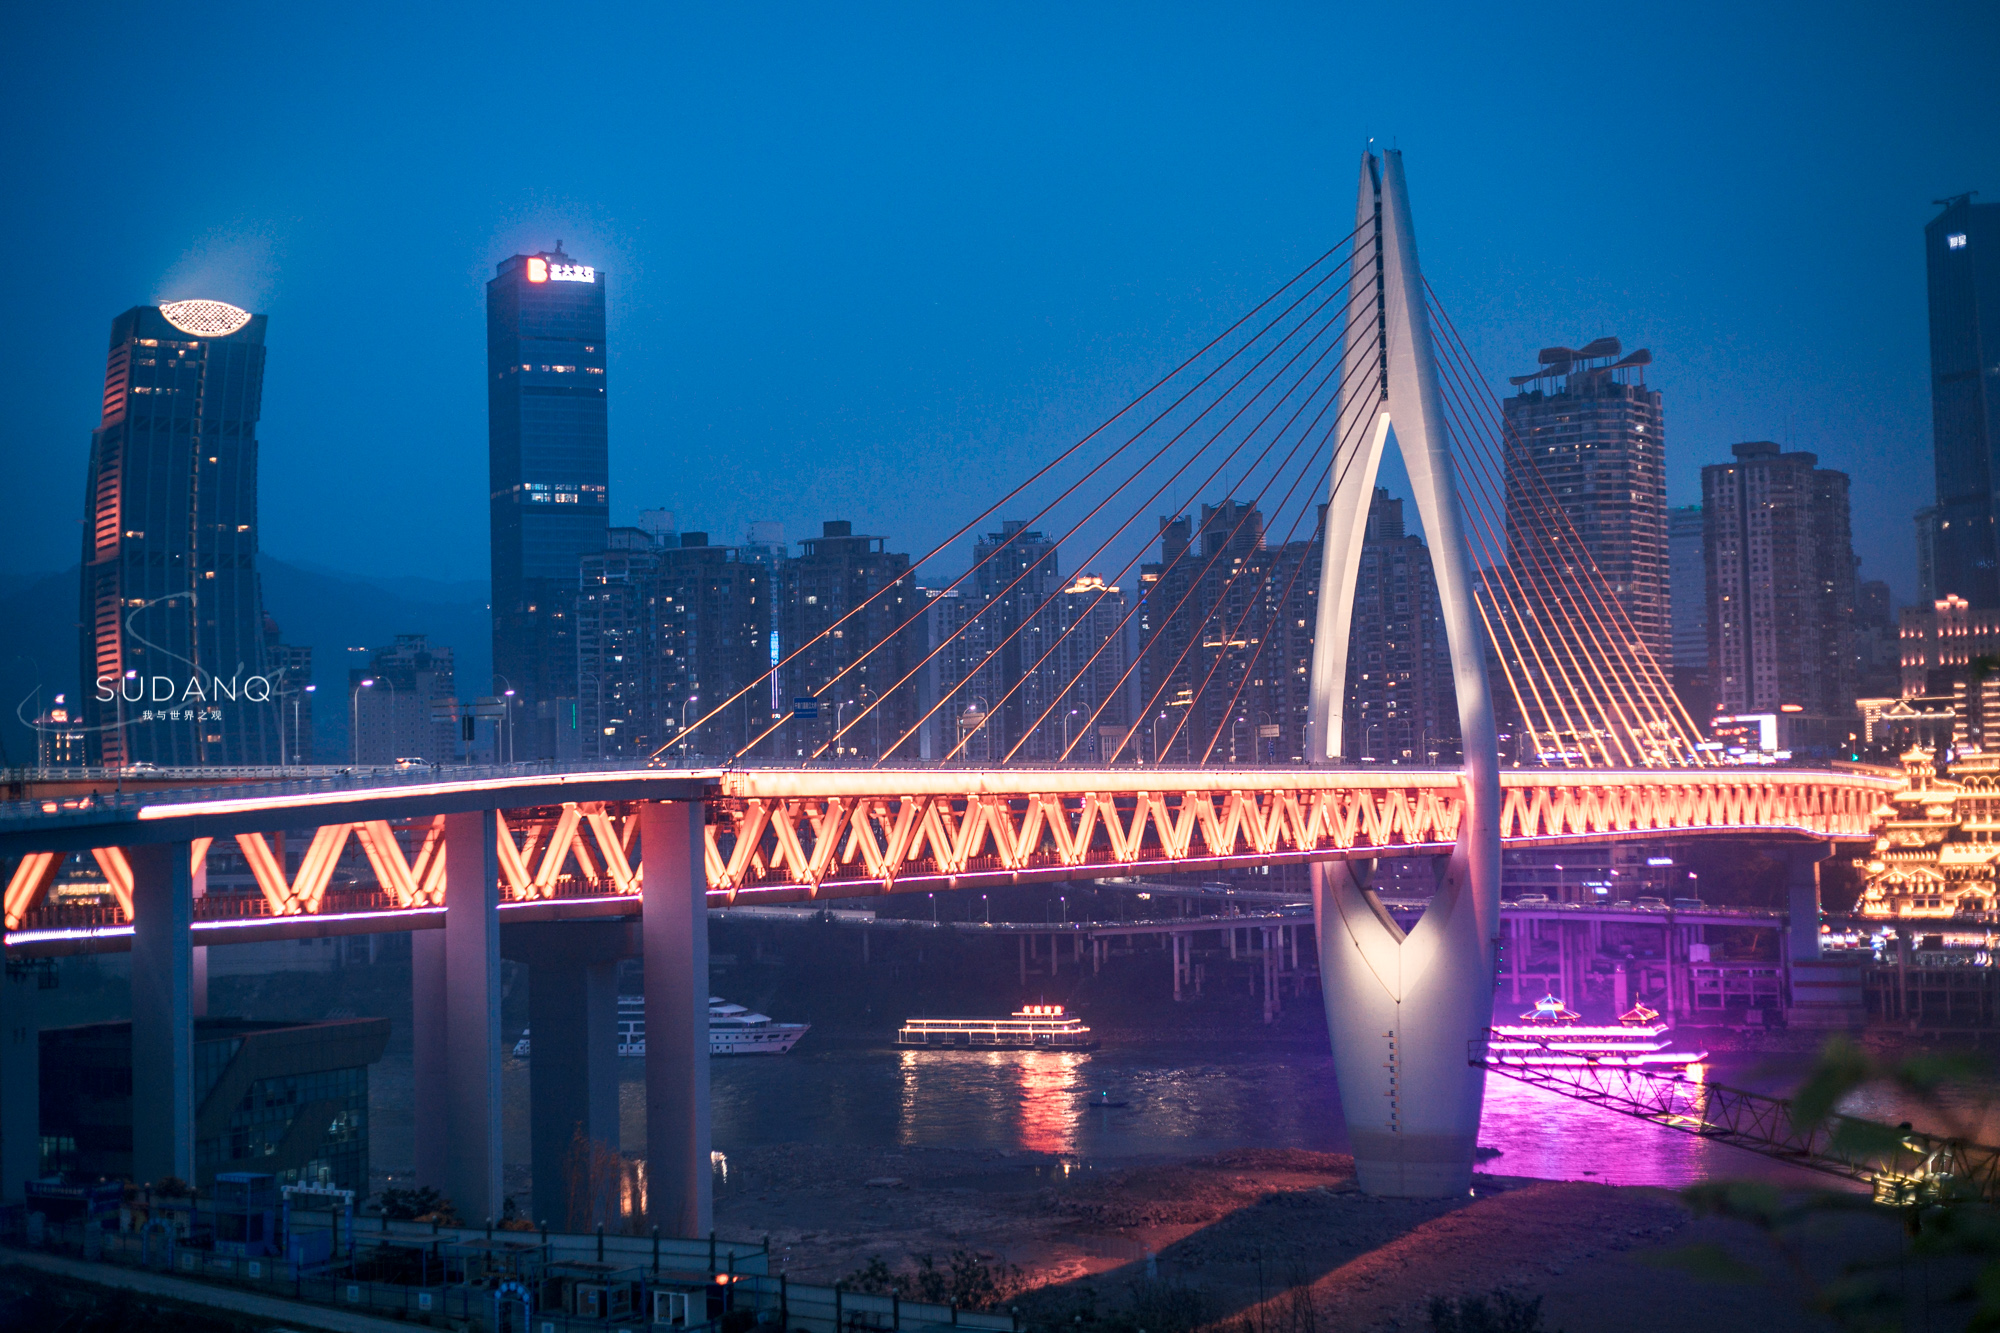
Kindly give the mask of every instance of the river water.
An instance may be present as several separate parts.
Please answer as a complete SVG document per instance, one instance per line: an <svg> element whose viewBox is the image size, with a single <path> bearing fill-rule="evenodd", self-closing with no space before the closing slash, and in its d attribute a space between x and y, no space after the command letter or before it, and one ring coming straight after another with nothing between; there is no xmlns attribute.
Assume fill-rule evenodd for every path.
<svg viewBox="0 0 2000 1333"><path fill-rule="evenodd" d="M1330 1054L1293 1048L1125 1047L1087 1053L920 1051L819 1046L810 1037L786 1057L716 1058L711 1065L714 1145L719 1150L786 1142L866 1146L971 1146L1065 1155L1089 1161L1119 1161L1155 1155L1191 1155L1254 1147L1345 1151L1348 1147ZM1712 1178L1752 1178L1824 1185L1830 1180L1753 1154L1592 1106L1497 1075L1489 1075L1479 1144L1498 1153L1481 1167L1492 1174L1674 1187ZM1773 1093L1788 1091L1810 1059L1724 1055L1709 1064L1710 1080ZM1872 1118L1926 1123L1922 1110L1886 1089L1858 1092L1842 1109ZM1960 1108L1984 1122L1984 1108L1966 1103Z"/></svg>

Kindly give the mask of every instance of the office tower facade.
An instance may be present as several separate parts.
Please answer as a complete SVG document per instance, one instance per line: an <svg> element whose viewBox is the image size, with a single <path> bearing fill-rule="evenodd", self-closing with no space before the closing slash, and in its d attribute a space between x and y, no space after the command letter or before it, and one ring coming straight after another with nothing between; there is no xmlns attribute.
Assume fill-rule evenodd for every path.
<svg viewBox="0 0 2000 1333"><path fill-rule="evenodd" d="M1917 515L1921 594L1925 601L1957 596L1976 610L2000 609L2000 534L1996 534L1996 490L2000 484L2000 378L1992 368L2000 359L2000 204L1974 204L1969 194L1943 201L1943 211L1925 226L1925 245L1930 329L1936 504Z"/></svg>
<svg viewBox="0 0 2000 1333"><path fill-rule="evenodd" d="M909 685L927 652L925 602L912 576L908 554L886 551L883 537L855 534L850 521L825 521L821 537L800 540L801 553L784 564L780 593L781 641L787 660L780 677L789 718L757 752L797 758L817 753L909 758L917 757L918 691ZM836 732L865 713L867 717L836 742Z"/></svg>
<svg viewBox="0 0 2000 1333"><path fill-rule="evenodd" d="M606 274L569 258L559 242L553 251L507 258L487 286L490 520L495 691L515 690L521 758L569 758L580 750L574 617L579 561L605 548L608 525L608 444L606 378Z"/></svg>
<svg viewBox="0 0 2000 1333"><path fill-rule="evenodd" d="M1816 718L1847 718L1855 700L1851 635L1856 593L1846 474L1818 467L1813 453L1783 451L1773 442L1747 442L1731 446L1735 462L1705 466L1702 477L1711 681L1718 714L1801 712Z"/></svg>
<svg viewBox="0 0 2000 1333"><path fill-rule="evenodd" d="M257 435L265 355L265 318L217 301L190 300L131 309L113 320L99 427L93 432L84 498L81 593L82 716L91 760L109 765L145 762L161 766L266 764L279 759L279 717L264 652L264 617L258 572Z"/></svg>
<svg viewBox="0 0 2000 1333"><path fill-rule="evenodd" d="M1619 701L1645 698L1640 672L1627 669L1621 679L1596 681L1580 667L1569 673L1537 669L1531 663L1581 663L1593 659L1585 640L1602 639L1643 647L1664 674L1672 660L1670 580L1662 397L1643 378L1652 356L1644 348L1624 356L1618 339L1606 336L1579 348L1542 348L1537 371L1510 380L1518 392L1504 399L1504 471L1507 580L1546 609L1522 617L1504 613L1503 651L1522 658L1515 666L1542 675L1545 711L1578 734L1537 738L1533 749L1566 751L1625 750L1634 707Z"/></svg>
<svg viewBox="0 0 2000 1333"><path fill-rule="evenodd" d="M1668 515L1670 618L1670 679L1681 704L1698 726L1703 723L1712 711L1712 693L1709 687L1707 583L1704 549L1704 523L1701 505L1671 508Z"/></svg>
<svg viewBox="0 0 2000 1333"><path fill-rule="evenodd" d="M1458 752L1457 710L1443 617L1428 549L1419 538L1405 532L1403 502L1378 486L1370 506L1357 582L1348 666L1343 739L1347 759L1368 763L1430 765L1453 760Z"/></svg>
<svg viewBox="0 0 2000 1333"><path fill-rule="evenodd" d="M459 728L457 718L453 652L448 646L431 645L423 634L401 634L392 645L374 650L367 668L349 669L350 725L354 728L351 759L359 765L385 765L404 760L418 760L432 764L452 763L458 756Z"/></svg>

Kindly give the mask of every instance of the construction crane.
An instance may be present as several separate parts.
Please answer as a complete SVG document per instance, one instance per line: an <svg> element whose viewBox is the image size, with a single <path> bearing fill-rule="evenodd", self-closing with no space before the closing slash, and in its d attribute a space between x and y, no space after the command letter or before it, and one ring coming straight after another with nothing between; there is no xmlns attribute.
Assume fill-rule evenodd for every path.
<svg viewBox="0 0 2000 1333"><path fill-rule="evenodd" d="M2000 1201L2000 1148L1844 1116L1801 1128L1792 1122L1791 1102L1704 1081L1696 1064L1689 1072L1664 1072L1599 1062L1534 1064L1490 1056L1484 1041L1474 1040L1469 1061L1475 1067L1675 1131L1741 1148L1773 1159L1868 1185L1879 1203L1913 1203L1944 1197L1975 1197L1989 1202Z"/></svg>

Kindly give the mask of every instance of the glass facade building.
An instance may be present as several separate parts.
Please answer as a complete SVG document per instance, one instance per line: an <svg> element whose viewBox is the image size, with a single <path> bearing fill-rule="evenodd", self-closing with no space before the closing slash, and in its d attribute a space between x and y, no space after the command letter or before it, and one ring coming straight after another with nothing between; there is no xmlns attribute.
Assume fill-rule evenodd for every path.
<svg viewBox="0 0 2000 1333"><path fill-rule="evenodd" d="M266 764L280 759L280 708L286 684L270 677L258 571L257 435L265 357L265 318L216 301L191 300L131 309L113 320L99 427L93 432L84 498L80 612L83 722L91 760L112 765L144 762L164 766Z"/></svg>
<svg viewBox="0 0 2000 1333"><path fill-rule="evenodd" d="M567 257L559 242L553 251L505 259L487 288L489 391L489 488L495 690L514 690L522 758L574 758L579 734L574 617L580 559L605 549L608 521L608 462L605 273Z"/></svg>
<svg viewBox="0 0 2000 1333"><path fill-rule="evenodd" d="M1918 514L1921 594L1924 602L1956 595L1978 610L2000 608L2000 535L1996 535L1996 494L2000 488L2000 328L2000 204L1974 204L1968 194L1942 202L1944 211L1926 225L1925 238L1931 353L1936 504Z"/></svg>

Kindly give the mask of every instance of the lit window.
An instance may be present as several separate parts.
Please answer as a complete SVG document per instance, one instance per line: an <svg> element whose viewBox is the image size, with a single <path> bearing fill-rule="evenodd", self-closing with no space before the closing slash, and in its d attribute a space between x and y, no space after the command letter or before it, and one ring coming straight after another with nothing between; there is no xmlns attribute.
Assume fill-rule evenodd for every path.
<svg viewBox="0 0 2000 1333"><path fill-rule="evenodd" d="M1966 233L1954 233L1947 236L1948 248L1955 250L1965 248L1968 240Z"/></svg>

